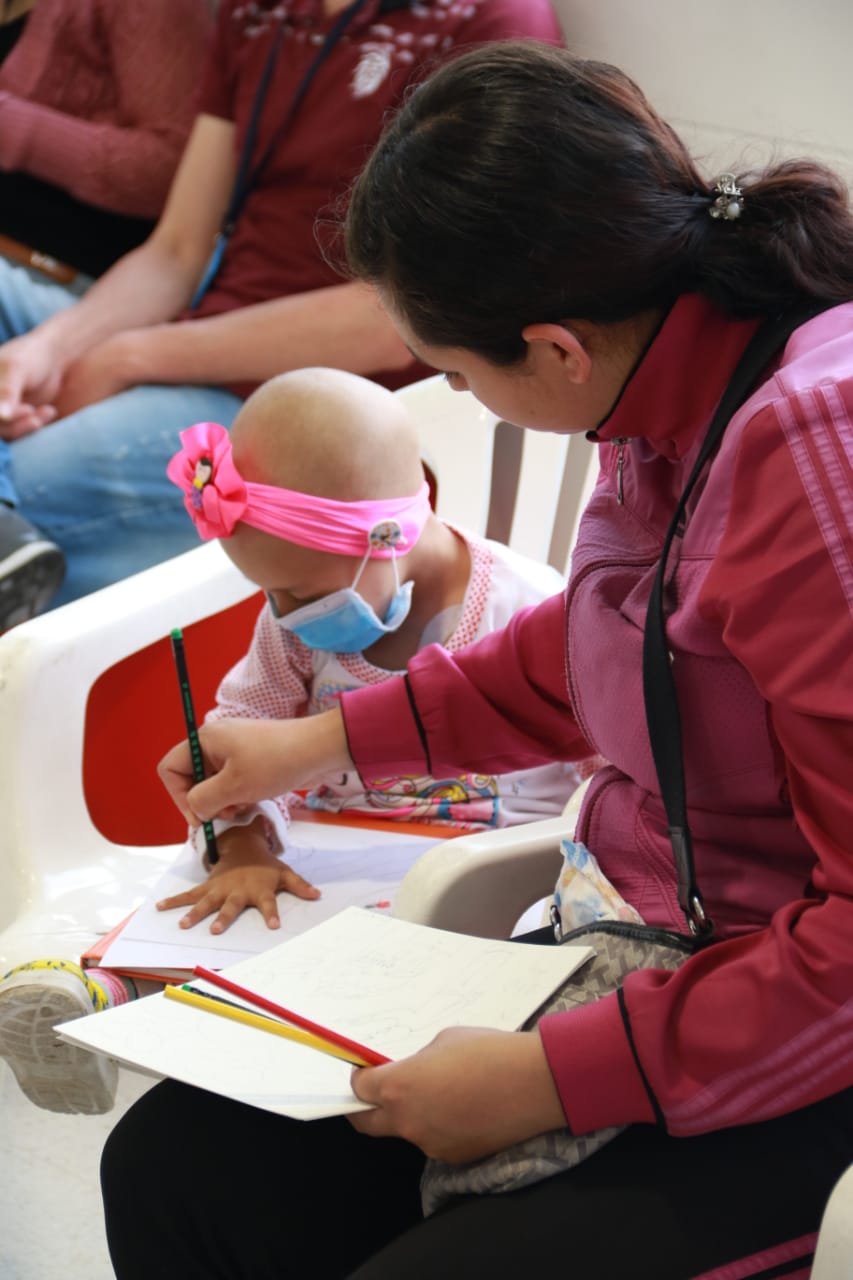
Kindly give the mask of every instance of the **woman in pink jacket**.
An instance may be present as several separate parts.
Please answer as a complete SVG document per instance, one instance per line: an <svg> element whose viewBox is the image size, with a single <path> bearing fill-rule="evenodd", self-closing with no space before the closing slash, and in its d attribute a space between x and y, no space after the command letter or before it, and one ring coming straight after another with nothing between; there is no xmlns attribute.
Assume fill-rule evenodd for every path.
<svg viewBox="0 0 853 1280"><path fill-rule="evenodd" d="M322 770L459 767L491 772L600 753L610 762L589 788L576 835L647 923L684 931L684 912L707 943L676 971L637 971L618 992L517 1034L455 1028L406 1061L354 1073L353 1088L374 1110L303 1128L169 1082L138 1103L111 1138L103 1162L108 1231L118 1276L144 1276L168 1250L182 1276L281 1276L282 1224L298 1222L315 1274L369 1278L536 1274L561 1263L584 1280L728 1280L807 1276L828 1191L853 1156L853 221L842 181L805 160L707 180L632 82L614 68L528 43L471 52L436 74L397 115L354 190L346 239L354 274L375 284L412 351L505 418L539 430L589 433L601 443L601 477L582 522L567 592L515 617L506 629L453 656L436 645L415 657L406 677L344 697L342 708L300 723L213 724L201 736L213 778L193 788L188 750L174 750L161 766L183 810L202 817L291 788ZM669 556L663 607L679 712L697 884L679 887L643 700L643 627L670 520L734 368L764 321L792 313L791 334L761 365L694 490ZM423 1222L417 1192L423 1154L463 1163L566 1123L577 1136L615 1125L626 1130L581 1164L516 1192L459 1198ZM145 1195L156 1180L162 1205L184 1204L172 1222Z"/></svg>

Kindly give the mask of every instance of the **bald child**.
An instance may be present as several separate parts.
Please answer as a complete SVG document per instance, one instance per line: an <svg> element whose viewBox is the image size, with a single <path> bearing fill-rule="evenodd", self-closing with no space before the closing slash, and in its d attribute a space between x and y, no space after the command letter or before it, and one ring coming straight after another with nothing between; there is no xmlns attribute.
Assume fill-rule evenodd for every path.
<svg viewBox="0 0 853 1280"><path fill-rule="evenodd" d="M208 720L225 717L290 718L328 710L343 692L376 683L401 670L421 647L439 642L452 652L505 624L515 611L562 589L562 580L554 570L440 520L430 508L416 429L403 400L376 384L347 372L315 367L287 373L264 384L246 402L228 434L211 424L199 424L181 435L185 449L170 463L169 475L184 491L187 510L203 538L218 537L236 567L267 594L248 653L223 680ZM578 781L575 765L557 764L510 775L399 776L365 784L356 773L318 780L306 797L286 796L264 805L239 827L217 822L218 862L203 885L161 903L161 909L188 908L180 923L187 928L212 915L211 932L222 932L247 905L257 906L271 929L279 926L276 895L283 890L308 899L319 893L286 864L286 823L296 805L475 828L503 826L559 813ZM169 756L160 774L170 784Z"/></svg>

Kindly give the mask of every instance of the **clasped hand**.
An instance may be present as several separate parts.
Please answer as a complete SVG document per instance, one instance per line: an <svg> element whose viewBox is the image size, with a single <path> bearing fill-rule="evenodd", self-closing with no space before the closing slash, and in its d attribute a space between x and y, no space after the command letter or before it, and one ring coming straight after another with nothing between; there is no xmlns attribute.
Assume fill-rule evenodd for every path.
<svg viewBox="0 0 853 1280"><path fill-rule="evenodd" d="M0 438L14 440L38 430L54 420L57 415L55 403L62 376L62 365L49 343L31 334L9 340L0 347Z"/></svg>
<svg viewBox="0 0 853 1280"><path fill-rule="evenodd" d="M142 380L133 360L135 334L131 331L116 334L96 344L74 360L63 359L57 347L42 331L35 331L10 340L0 346L0 438L11 440L21 438L79 410L115 395Z"/></svg>

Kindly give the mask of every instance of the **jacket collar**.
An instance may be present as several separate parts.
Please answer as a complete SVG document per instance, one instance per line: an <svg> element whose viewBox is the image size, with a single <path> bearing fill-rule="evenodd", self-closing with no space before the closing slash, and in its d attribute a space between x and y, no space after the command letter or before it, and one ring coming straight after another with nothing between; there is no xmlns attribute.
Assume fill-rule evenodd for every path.
<svg viewBox="0 0 853 1280"><path fill-rule="evenodd" d="M643 436L661 455L675 459L682 457L708 424L740 357L759 324L759 319L738 320L725 316L701 295L689 294L677 299L624 385L615 405L589 438L599 442Z"/></svg>

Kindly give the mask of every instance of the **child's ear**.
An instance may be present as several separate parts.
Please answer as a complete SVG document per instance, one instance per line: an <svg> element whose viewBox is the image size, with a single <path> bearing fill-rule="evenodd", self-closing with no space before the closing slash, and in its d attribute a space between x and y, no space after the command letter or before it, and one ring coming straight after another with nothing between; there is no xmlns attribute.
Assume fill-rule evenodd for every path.
<svg viewBox="0 0 853 1280"><path fill-rule="evenodd" d="M522 336L530 350L529 354L538 362L557 362L566 376L574 383L586 383L590 376L592 363L589 353L577 332L561 324L551 323L537 323L526 326L522 331Z"/></svg>

